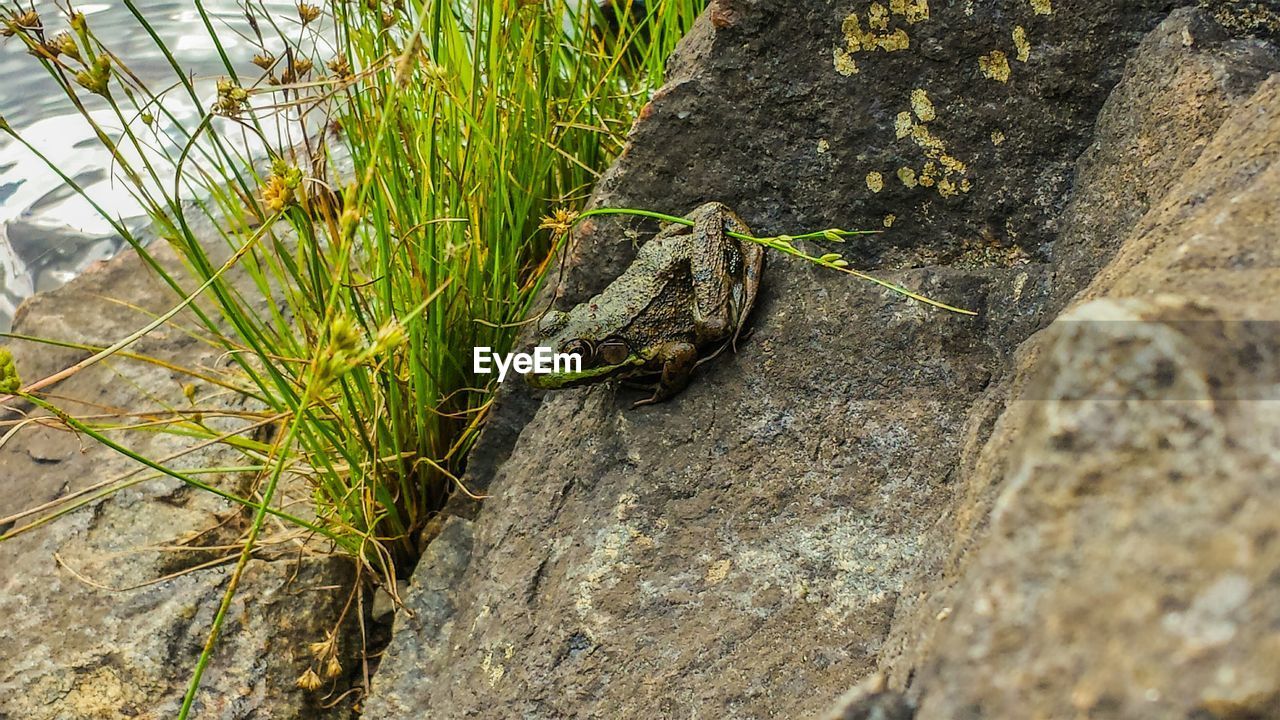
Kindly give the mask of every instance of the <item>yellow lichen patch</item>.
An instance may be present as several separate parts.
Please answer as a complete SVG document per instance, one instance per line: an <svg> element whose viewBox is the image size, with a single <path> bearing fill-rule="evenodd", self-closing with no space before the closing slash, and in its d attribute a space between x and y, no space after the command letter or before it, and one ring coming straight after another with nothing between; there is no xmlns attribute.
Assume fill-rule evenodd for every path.
<svg viewBox="0 0 1280 720"><path fill-rule="evenodd" d="M866 175L866 183L868 188L874 193L878 193L883 189L884 185L883 178L880 172L872 171Z"/></svg>
<svg viewBox="0 0 1280 720"><path fill-rule="evenodd" d="M502 664L494 661L493 656L493 651L488 651L482 660L481 667L487 678L491 687L496 686L502 679L505 675L506 669Z"/></svg>
<svg viewBox="0 0 1280 720"><path fill-rule="evenodd" d="M895 119L895 132L898 139L909 137L923 152L925 162L919 172L909 167L901 167L897 172L898 179L908 188L938 186L940 194L946 197L969 191L971 184L964 176L968 170L965 163L947 152L946 143L930 129L929 123L936 120L937 112L926 91L922 89L917 89L912 92L910 100L912 110L899 112Z"/></svg>
<svg viewBox="0 0 1280 720"><path fill-rule="evenodd" d="M931 187L935 185L939 174L938 167L936 163L932 161L927 161L921 171L918 182L925 187Z"/></svg>
<svg viewBox="0 0 1280 720"><path fill-rule="evenodd" d="M901 29L896 29L888 35L875 37L876 46L888 52L892 52L901 50L905 50L909 48L909 38L905 31Z"/></svg>
<svg viewBox="0 0 1280 720"><path fill-rule="evenodd" d="M1015 27L1012 33L1013 42L1017 52L1016 56L1019 61L1026 62L1029 60L1031 47L1025 29L1021 25Z"/></svg>
<svg viewBox="0 0 1280 720"><path fill-rule="evenodd" d="M963 162L950 155L944 154L939 156L938 161L946 171L962 174L966 172L967 168Z"/></svg>
<svg viewBox="0 0 1280 720"><path fill-rule="evenodd" d="M913 24L929 19L929 11L928 0L890 0L890 10L896 15L904 16L908 23Z"/></svg>
<svg viewBox="0 0 1280 720"><path fill-rule="evenodd" d="M992 52L979 58L979 66L984 76L1002 83L1007 83L1011 74L1010 68L1006 54L1000 50L993 50Z"/></svg>
<svg viewBox="0 0 1280 720"><path fill-rule="evenodd" d="M887 31L890 17L889 10L879 3L872 3L868 10L868 24L871 29L877 31Z"/></svg>
<svg viewBox="0 0 1280 720"><path fill-rule="evenodd" d="M836 71L843 76L850 76L857 73L858 69L855 62L850 53L837 47L833 49L833 64Z"/></svg>
<svg viewBox="0 0 1280 720"><path fill-rule="evenodd" d="M912 108L920 122L930 122L936 118L935 109L925 90L921 89L917 89L912 92L911 99Z"/></svg>
<svg viewBox="0 0 1280 720"><path fill-rule="evenodd" d="M1004 142L1006 138L1003 132L999 130L996 130L991 133L991 140L992 144L996 146L1000 146Z"/></svg>
<svg viewBox="0 0 1280 720"><path fill-rule="evenodd" d="M844 36L846 46L849 52L857 52L862 50L862 38L864 34L856 12L852 12L844 18L841 24L841 31Z"/></svg>
<svg viewBox="0 0 1280 720"><path fill-rule="evenodd" d="M883 222L884 227L888 228L892 227L896 219L896 215L892 214L889 214L884 217Z"/></svg>
<svg viewBox="0 0 1280 720"><path fill-rule="evenodd" d="M851 75L857 72L851 57L855 53L877 49L892 52L908 49L910 42L906 32L900 28L889 30L889 15L882 5L874 3L868 14L869 28L864 31L857 13L851 13L842 20L841 28L845 41L845 48L833 48L834 62L838 71L842 68L849 71L841 74Z"/></svg>
<svg viewBox="0 0 1280 720"><path fill-rule="evenodd" d="M912 128L911 135L916 144L920 147L925 150L930 157L935 157L945 151L945 143L939 138L931 133L925 125L921 124L917 124Z"/></svg>
<svg viewBox="0 0 1280 720"><path fill-rule="evenodd" d="M902 111L896 116L895 123L896 138L901 139L911 135L914 124L911 118L911 114L907 111Z"/></svg>
<svg viewBox="0 0 1280 720"><path fill-rule="evenodd" d="M1053 10L1051 0L1030 0L1030 4L1035 13L1039 15L1049 15L1053 13Z"/></svg>
<svg viewBox="0 0 1280 720"><path fill-rule="evenodd" d="M724 559L710 565L707 570L705 576L705 580L708 585L714 585L724 580L727 576L732 566L732 561L728 559Z"/></svg>
<svg viewBox="0 0 1280 720"><path fill-rule="evenodd" d="M825 139L818 139L816 147L816 151L821 154L827 152L830 148L829 142Z"/></svg>

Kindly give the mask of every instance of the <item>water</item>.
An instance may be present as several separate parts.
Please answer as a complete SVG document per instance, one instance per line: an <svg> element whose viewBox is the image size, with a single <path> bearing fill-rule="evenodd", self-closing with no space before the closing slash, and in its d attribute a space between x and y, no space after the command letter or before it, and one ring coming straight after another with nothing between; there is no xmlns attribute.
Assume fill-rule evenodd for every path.
<svg viewBox="0 0 1280 720"><path fill-rule="evenodd" d="M123 245L107 222L40 160L6 135L0 135L0 329L8 329L18 304L29 295L60 286L93 263L113 256ZM16 37L0 42L0 116L90 194L93 199L129 224L143 224L141 208L122 183L111 180L111 158L59 88ZM206 109L211 101L213 83L226 71L192 1L137 0L136 4L187 71L195 74ZM175 78L166 60L121 1L75 4L76 9L84 13L94 31L153 90L171 85ZM204 0L221 43L235 62L246 67L256 48L241 35L248 33L248 24L236 0ZM49 34L66 26L53 1L38 0L34 3ZM165 106L182 118L197 118L202 111L176 92L168 94ZM261 6L282 18L296 18L295 2L252 0L255 8ZM120 125L101 103L86 103L108 127Z"/></svg>

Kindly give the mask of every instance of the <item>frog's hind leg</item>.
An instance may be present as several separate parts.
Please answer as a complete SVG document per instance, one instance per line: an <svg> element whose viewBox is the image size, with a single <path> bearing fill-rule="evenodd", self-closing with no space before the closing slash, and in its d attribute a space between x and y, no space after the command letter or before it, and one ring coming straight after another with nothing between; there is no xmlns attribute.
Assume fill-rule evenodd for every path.
<svg viewBox="0 0 1280 720"><path fill-rule="evenodd" d="M764 247L757 243L732 237L729 232L751 235L751 229L730 209L721 203L706 203L689 214L694 223L694 237L702 239L690 249L690 267L694 297L693 312L695 327L701 343L724 340L734 349L756 299L764 264Z"/></svg>
<svg viewBox="0 0 1280 720"><path fill-rule="evenodd" d="M741 260L737 240L727 235L726 225L733 212L720 203L706 203L690 213L689 218L694 221L693 234L694 241L689 251L689 264L693 294L693 318L700 345L727 338L735 331L735 318L733 312L733 293L740 273L737 265Z"/></svg>

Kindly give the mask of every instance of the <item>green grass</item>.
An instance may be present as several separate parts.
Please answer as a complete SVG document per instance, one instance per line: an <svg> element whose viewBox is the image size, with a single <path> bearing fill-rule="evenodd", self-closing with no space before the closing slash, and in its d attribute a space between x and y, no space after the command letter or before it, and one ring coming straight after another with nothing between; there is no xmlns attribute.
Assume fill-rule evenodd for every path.
<svg viewBox="0 0 1280 720"><path fill-rule="evenodd" d="M195 6L226 68L216 85L190 77L130 1L124 2L172 68L170 81L143 83L82 15L41 16L17 5L4 16L5 35L25 43L117 159L114 171L147 210L155 233L180 254L185 271L171 272L110 208L97 208L174 293L173 309L156 317L139 316L139 330L54 378L37 379L19 391L63 422L153 469L241 504L252 513L238 564L184 702L189 713L228 606L269 514L307 529L358 559L367 576L390 585L416 561L415 534L460 486L464 461L494 395L494 378L471 373L472 347L511 348L545 272L558 236L539 225L555 210L580 208L598 174L619 151L631 120L661 80L663 62L702 4L691 0L650 1L648 17L623 16L616 31L605 29L590 2L580 13L564 3L353 0L297 7L297 13L273 17L256 1L243 4L255 21L256 58L232 57L200 1ZM69 417L41 395L41 389L104 358L170 364L128 350L139 337L180 317L195 318L189 331L234 361L226 371L186 368L193 384L212 384L245 396L255 409L235 433L211 422L200 407L178 408L149 427L189 438L194 446L216 442L242 454L256 477L251 496L238 497L160 460L135 454L118 436L122 422ZM295 517L272 505L285 474L302 477L312 490L314 517ZM8 538L135 481L136 477L91 493L9 532ZM179 120L179 100L205 110L193 122ZM247 152L239 141L248 136L266 148L268 157ZM109 107L115 121L98 125L88 110ZM281 428L267 441L251 431L273 422ZM23 140L2 120L0 129Z"/></svg>

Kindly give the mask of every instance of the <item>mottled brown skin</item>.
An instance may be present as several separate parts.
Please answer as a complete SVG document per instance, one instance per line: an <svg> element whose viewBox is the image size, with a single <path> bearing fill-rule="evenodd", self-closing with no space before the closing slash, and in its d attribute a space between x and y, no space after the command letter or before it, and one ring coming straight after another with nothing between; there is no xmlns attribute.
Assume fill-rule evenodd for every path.
<svg viewBox="0 0 1280 720"><path fill-rule="evenodd" d="M750 235L750 230L733 211L721 203L705 203L686 216L694 225L671 224L641 248L631 266L600 294L566 312L549 312L541 322L539 345L582 356L582 372L525 375L528 384L542 388L561 388L618 379L653 376L653 395L637 405L661 402L684 390L698 361L714 355L739 336L757 295L763 264L763 246L729 236L729 231Z"/></svg>

